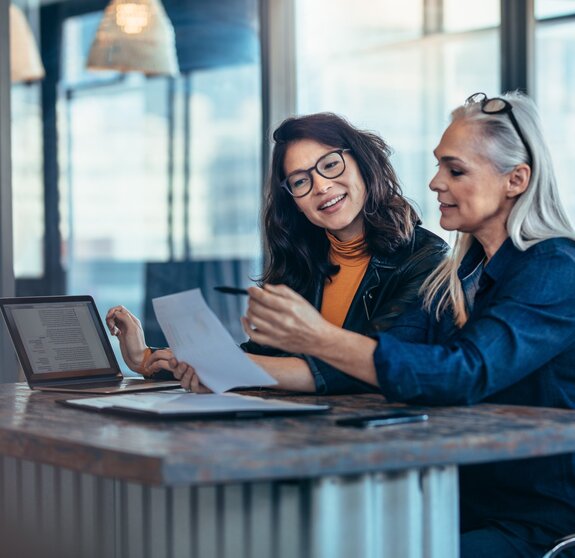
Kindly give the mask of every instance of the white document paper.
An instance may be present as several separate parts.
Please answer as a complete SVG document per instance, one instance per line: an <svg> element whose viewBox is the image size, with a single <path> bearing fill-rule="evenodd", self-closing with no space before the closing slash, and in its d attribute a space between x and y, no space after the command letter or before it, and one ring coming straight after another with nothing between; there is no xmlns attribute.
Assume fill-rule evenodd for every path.
<svg viewBox="0 0 575 558"><path fill-rule="evenodd" d="M124 394L101 397L68 400L69 404L80 407L101 410L111 409L116 410L126 410L147 412L161 416L180 415L186 416L205 415L261 413L290 413L323 411L329 409L327 405L302 404L274 399L265 399L257 397L234 394L194 394L170 391L166 392Z"/></svg>
<svg viewBox="0 0 575 558"><path fill-rule="evenodd" d="M251 361L235 343L232 337L207 305L199 289L195 289L153 299L155 314L170 347L178 359L186 362L194 367L202 383L215 393L220 393L238 387L268 386L278 384L268 373Z"/></svg>

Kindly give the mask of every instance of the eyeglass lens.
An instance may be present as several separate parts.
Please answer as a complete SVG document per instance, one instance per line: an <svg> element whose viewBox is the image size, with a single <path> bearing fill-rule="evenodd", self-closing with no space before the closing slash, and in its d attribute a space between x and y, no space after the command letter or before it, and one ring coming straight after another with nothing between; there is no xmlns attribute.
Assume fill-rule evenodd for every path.
<svg viewBox="0 0 575 558"><path fill-rule="evenodd" d="M325 178L336 178L345 172L345 163L341 152L337 151L326 154L318 160L315 166L308 170L294 173L287 178L287 184L292 194L296 197L305 195L311 190L313 183L313 178L310 171L314 170Z"/></svg>
<svg viewBox="0 0 575 558"><path fill-rule="evenodd" d="M493 98L489 99L484 93L475 93L466 99L465 104L469 104L480 103L482 112L490 114L496 114L501 112L510 111L512 108L510 103L500 98Z"/></svg>
<svg viewBox="0 0 575 558"><path fill-rule="evenodd" d="M497 113L502 112L506 110L511 110L511 108L504 100L495 98L496 99L491 99L487 100L483 106L483 111L487 113Z"/></svg>

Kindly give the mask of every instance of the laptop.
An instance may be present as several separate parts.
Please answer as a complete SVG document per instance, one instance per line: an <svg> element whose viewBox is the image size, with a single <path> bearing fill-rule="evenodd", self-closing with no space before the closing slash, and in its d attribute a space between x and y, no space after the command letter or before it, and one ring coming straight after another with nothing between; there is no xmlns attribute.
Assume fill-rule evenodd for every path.
<svg viewBox="0 0 575 558"><path fill-rule="evenodd" d="M157 381L141 378L124 378L114 355L107 333L91 296L47 296L35 297L0 298L0 308L28 383L31 389L47 391L106 394L175 388L181 387L178 381Z"/></svg>

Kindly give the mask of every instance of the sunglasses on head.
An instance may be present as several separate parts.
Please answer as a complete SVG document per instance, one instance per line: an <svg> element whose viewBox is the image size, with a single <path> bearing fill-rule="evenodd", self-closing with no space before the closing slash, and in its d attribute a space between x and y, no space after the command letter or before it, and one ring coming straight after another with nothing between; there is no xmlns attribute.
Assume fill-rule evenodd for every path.
<svg viewBox="0 0 575 558"><path fill-rule="evenodd" d="M533 160L532 152L529 146L513 113L513 107L510 102L502 98L488 98L486 94L481 92L478 92L468 97L465 102L466 107L468 105L479 103L482 112L486 114L500 114L504 113L508 115L511 122L526 150L529 164L531 165Z"/></svg>

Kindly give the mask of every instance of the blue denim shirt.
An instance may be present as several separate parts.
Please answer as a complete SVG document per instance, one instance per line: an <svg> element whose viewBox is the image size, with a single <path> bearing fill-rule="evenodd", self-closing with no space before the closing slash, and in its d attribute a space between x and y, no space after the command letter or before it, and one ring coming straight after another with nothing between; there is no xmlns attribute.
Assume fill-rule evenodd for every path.
<svg viewBox="0 0 575 558"><path fill-rule="evenodd" d="M458 270L470 316L463 329L454 328L448 315L438 322L429 315L421 316L421 342L416 344L402 342L400 323L395 338L393 334L380 334L374 357L379 384L384 395L392 400L440 405L465 404L485 402L575 409L575 242L562 238L544 240L524 251L519 251L508 238L483 269L481 263L485 255L479 242L473 244ZM497 523L528 541L545 545L554 537L575 531L575 465L572 454L550 457L465 467L461 471L462 525Z"/></svg>
<svg viewBox="0 0 575 558"><path fill-rule="evenodd" d="M565 239L552 239L540 242L522 253L508 239L486 265L480 277L474 299L470 298L476 278L471 273L485 256L479 243L474 244L462 262L459 272L469 308L473 306L468 322L459 330L453 329L448 316L438 323L429 315L427 327L421 327L426 339L417 344L402 342L392 334L380 334L374 358L381 390L389 399L439 405L471 404L483 401L517 404L575 408L575 242Z"/></svg>

